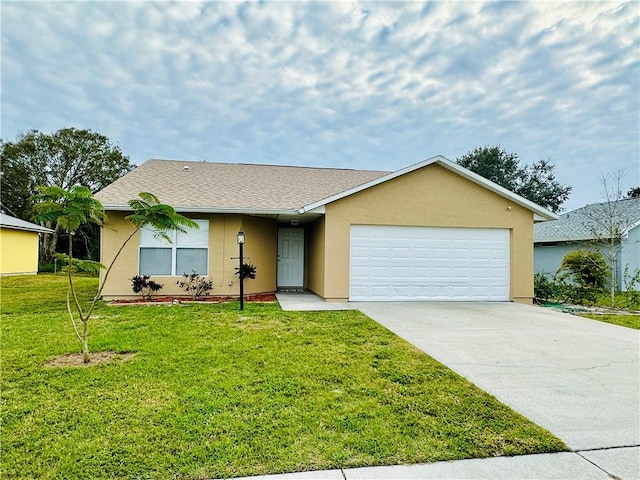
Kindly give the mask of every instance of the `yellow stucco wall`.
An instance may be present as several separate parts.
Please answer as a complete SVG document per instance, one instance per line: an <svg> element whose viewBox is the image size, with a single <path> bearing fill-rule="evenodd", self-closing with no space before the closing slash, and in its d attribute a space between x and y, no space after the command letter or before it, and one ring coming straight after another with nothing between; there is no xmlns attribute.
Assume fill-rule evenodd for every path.
<svg viewBox="0 0 640 480"><path fill-rule="evenodd" d="M325 277L324 273L325 263L325 219L322 217L310 224L306 231L307 243L306 241L307 259L307 276L306 280L307 288L320 296L324 297L324 281Z"/></svg>
<svg viewBox="0 0 640 480"><path fill-rule="evenodd" d="M530 304L533 296L533 213L486 189L436 164L432 164L423 168L337 201L326 206L325 227L326 250L324 259L325 273L323 295L327 300L342 301L349 297L350 225L357 224L421 226L503 228L510 229L511 255L510 287L511 300Z"/></svg>
<svg viewBox="0 0 640 480"><path fill-rule="evenodd" d="M4 228L0 228L0 275L25 274L36 274L38 270L38 257L39 237L37 232L31 232Z"/></svg>
<svg viewBox="0 0 640 480"><path fill-rule="evenodd" d="M264 218L235 215L225 215L187 214L189 218L209 220L209 276L215 285L210 295L239 295L238 276L234 274L239 263L237 258L239 253L236 237L238 230L242 227L246 237L243 255L248 258L247 262L257 266L256 279L246 279L244 288L245 294L276 291L276 272L277 226L274 220ZM106 299L133 297L130 279L138 273L139 234L135 234L120 255L107 279L102 295ZM124 218L127 214L122 212L108 212L107 228L103 228L101 234L101 263L108 265L125 238L134 230ZM175 284L182 277L162 276L153 276L152 279L164 285L158 296L184 295L184 291Z"/></svg>

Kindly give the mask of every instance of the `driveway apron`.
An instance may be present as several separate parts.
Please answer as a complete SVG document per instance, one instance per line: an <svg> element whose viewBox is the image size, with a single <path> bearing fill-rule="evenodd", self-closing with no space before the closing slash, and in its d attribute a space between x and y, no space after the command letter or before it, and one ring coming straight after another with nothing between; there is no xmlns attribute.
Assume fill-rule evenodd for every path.
<svg viewBox="0 0 640 480"><path fill-rule="evenodd" d="M536 307L512 303L390 303L366 302L353 304L361 311L522 414L561 438L572 450L576 451L640 445L639 331Z"/></svg>

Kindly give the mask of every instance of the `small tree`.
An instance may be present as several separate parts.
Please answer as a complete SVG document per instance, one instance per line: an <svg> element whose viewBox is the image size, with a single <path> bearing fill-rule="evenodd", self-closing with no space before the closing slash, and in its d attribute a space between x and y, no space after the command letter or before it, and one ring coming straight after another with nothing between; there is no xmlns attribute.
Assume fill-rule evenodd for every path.
<svg viewBox="0 0 640 480"><path fill-rule="evenodd" d="M563 259L558 272L560 280L564 283L565 294L569 300L575 303L583 303L587 302L592 303L596 301L598 294L605 291L608 274L608 269L603 256L599 251L582 249L567 253Z"/></svg>
<svg viewBox="0 0 640 480"><path fill-rule="evenodd" d="M157 231L157 235L170 242L167 231L175 229L185 233L184 227L199 228L198 224L177 213L173 207L162 203L152 194L143 191L137 199L129 200L129 206L134 212L125 218L135 227L131 234L124 241L107 267L96 294L86 309L79 302L73 281L73 268L68 268L67 310L76 335L82 344L83 359L86 364L90 362L88 342L89 334L89 321L112 268L125 246L142 227L151 226ZM37 213L36 220L54 223L56 227L61 229L69 234L68 256L71 266L74 261L72 236L80 227L92 223L103 227L106 216L101 202L94 197L89 188L75 185L68 190L55 186L38 187L39 194L34 198L35 203L34 208ZM82 325L82 333L79 332L76 317Z"/></svg>
<svg viewBox="0 0 640 480"><path fill-rule="evenodd" d="M615 305L615 294L618 281L616 266L616 261L622 249L622 238L637 220L634 216L625 215L625 196L622 190L622 182L624 174L621 170L614 174L601 174L601 184L603 188L604 202L593 206L586 214L587 218L585 227L589 229L594 239L595 246L601 247L604 258L609 270L609 290L611 305Z"/></svg>

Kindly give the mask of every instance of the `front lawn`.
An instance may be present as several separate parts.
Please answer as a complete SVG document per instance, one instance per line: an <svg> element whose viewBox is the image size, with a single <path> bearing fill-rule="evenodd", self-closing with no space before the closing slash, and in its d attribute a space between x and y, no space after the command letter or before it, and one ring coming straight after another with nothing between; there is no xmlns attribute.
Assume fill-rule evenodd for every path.
<svg viewBox="0 0 640 480"><path fill-rule="evenodd" d="M580 316L600 321L614 324L630 328L636 329L640 329L640 315L636 314L615 313L607 314L585 313L581 313Z"/></svg>
<svg viewBox="0 0 640 480"><path fill-rule="evenodd" d="M422 462L567 450L562 442L360 313L351 311L310 313L282 312L277 304L245 303L245 312L239 312L237 303L203 305L98 307L91 325L90 350L136 354L132 359L87 367L49 367L44 365L57 356L81 349L64 311L65 277L45 275L1 279L2 333L1 338L2 394L1 468L3 478L212 478L347 467ZM81 278L82 297L87 298L96 290L96 278Z"/></svg>

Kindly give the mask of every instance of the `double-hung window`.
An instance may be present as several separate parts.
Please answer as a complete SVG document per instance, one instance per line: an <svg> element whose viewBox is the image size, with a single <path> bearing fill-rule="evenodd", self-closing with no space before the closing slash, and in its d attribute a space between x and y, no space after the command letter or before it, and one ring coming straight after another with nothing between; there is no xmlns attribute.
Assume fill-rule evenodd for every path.
<svg viewBox="0 0 640 480"><path fill-rule="evenodd" d="M209 224L208 220L193 220L199 225L199 229L186 228L184 233L176 230L166 232L173 243L168 242L156 234L157 233L151 226L140 229L139 262L139 274L173 276L180 276L185 273L189 274L194 271L201 275L208 275L208 258Z"/></svg>

